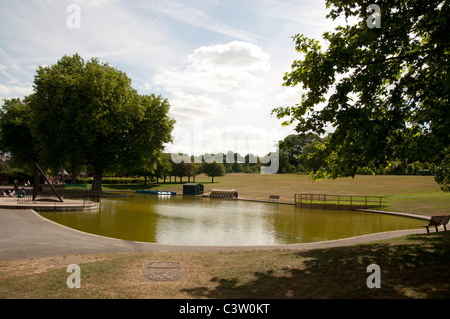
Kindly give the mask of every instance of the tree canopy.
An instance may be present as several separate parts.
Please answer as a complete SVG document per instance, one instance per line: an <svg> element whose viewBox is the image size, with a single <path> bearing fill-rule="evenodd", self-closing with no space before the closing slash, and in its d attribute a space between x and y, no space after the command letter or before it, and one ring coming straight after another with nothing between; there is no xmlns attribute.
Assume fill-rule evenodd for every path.
<svg viewBox="0 0 450 319"><path fill-rule="evenodd" d="M219 163L215 161L209 163L207 162L203 162L202 165L202 172L206 175L212 179L212 183L214 183L214 177L218 177L223 176L226 174L225 166L221 163Z"/></svg>
<svg viewBox="0 0 450 319"><path fill-rule="evenodd" d="M409 163L418 161L433 163L438 168L436 180L444 191L450 191L450 114L449 99L450 85L449 66L450 46L449 5L447 0L373 1L327 0L328 18L344 17L350 21L357 21L323 34L323 39L327 46L323 48L318 41L299 34L294 36L295 48L302 57L292 63L292 70L284 75L284 86L301 86L303 91L300 102L294 106L274 108L273 112L279 118L289 117L282 125L295 125L296 132L323 134L331 127L331 133L327 142L316 147L315 156L321 160L321 164L314 174L315 178L349 176L354 176L360 167L373 172L388 165L391 160L400 160ZM374 15L368 4L378 4L379 15ZM373 19L377 19L378 25L371 23Z"/></svg>
<svg viewBox="0 0 450 319"><path fill-rule="evenodd" d="M26 166L32 167L33 162L38 159L38 153L34 143L30 128L31 114L27 101L17 98L12 98L14 99L5 100L3 107L0 111L0 150L3 152L7 152L15 155L15 161Z"/></svg>
<svg viewBox="0 0 450 319"><path fill-rule="evenodd" d="M36 143L31 130L32 116L30 105L30 98L21 99L19 98L12 98L14 99L4 100L4 104L0 114L0 151L12 154L14 162L21 166L33 171L34 178L33 179L33 196L35 196L38 189L40 178L39 172L36 163L40 160L39 147Z"/></svg>
<svg viewBox="0 0 450 319"><path fill-rule="evenodd" d="M6 122L12 113L8 106L13 104L17 107L26 108L23 118L31 135L24 135L27 131L19 132L15 140L8 142L8 148L12 149L15 142L20 143L20 139L29 138L28 144L22 144L22 149L26 145L39 150L40 158L46 163L55 167L68 163L72 165L91 165L94 172L93 190L101 190L102 176L106 170L119 169L124 171L135 170L155 170L158 158L162 155L163 145L171 141L171 136L174 120L168 117L169 105L168 101L160 96L150 95L139 95L131 85L131 80L126 74L95 58L85 62L79 55L65 56L52 66L39 67L34 80L34 93L25 98L27 104L6 100L2 121ZM12 151L13 155L22 154L17 151Z"/></svg>

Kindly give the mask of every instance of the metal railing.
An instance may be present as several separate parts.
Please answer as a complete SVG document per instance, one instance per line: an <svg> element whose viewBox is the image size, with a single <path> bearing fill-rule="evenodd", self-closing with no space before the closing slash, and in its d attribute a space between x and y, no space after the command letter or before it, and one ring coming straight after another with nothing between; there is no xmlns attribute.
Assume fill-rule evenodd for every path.
<svg viewBox="0 0 450 319"><path fill-rule="evenodd" d="M322 209L327 208L331 209L335 208L342 209L371 208L377 208L381 207L385 205L385 197L373 196L364 196L342 195L318 194L295 194L295 206L302 208L317 208Z"/></svg>
<svg viewBox="0 0 450 319"><path fill-rule="evenodd" d="M25 189L25 195L17 197L17 206L30 204L41 206L49 207L56 206L62 203L57 196L51 189L41 188L33 199L33 189ZM93 201L99 202L100 194L102 192L95 191L85 190L63 189L61 188L57 190L59 196L63 199L74 199L79 200L79 204L83 206Z"/></svg>

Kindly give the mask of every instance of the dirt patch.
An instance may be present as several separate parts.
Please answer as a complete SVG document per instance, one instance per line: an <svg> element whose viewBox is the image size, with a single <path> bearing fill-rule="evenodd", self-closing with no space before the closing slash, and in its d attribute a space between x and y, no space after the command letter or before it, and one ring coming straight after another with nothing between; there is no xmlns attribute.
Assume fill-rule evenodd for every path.
<svg viewBox="0 0 450 319"><path fill-rule="evenodd" d="M107 259L108 257L101 255L71 255L67 256L62 256L38 258L34 258L21 260L6 261L0 262L0 272L7 276L37 274L49 271L49 270L54 269L65 268L71 264L80 264L94 262Z"/></svg>

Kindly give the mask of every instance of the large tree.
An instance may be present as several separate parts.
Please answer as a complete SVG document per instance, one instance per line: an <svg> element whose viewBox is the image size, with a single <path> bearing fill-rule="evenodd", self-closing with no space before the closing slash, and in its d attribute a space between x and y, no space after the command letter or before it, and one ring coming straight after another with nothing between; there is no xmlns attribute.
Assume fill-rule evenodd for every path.
<svg viewBox="0 0 450 319"><path fill-rule="evenodd" d="M83 141L80 138L79 133L74 125L78 115L83 109L83 103L80 99L79 87L82 82L85 64L82 58L78 54L71 57L67 56L62 57L57 64L50 67L42 67L38 68L34 83L35 93L29 96L33 113L33 119L31 127L37 142L41 145L40 153L43 161L52 167L57 171L68 164L71 170L72 178L76 178L77 167L86 163L86 159Z"/></svg>
<svg viewBox="0 0 450 319"><path fill-rule="evenodd" d="M226 170L224 165L215 161L211 162L212 163L204 162L202 164L202 172L207 176L212 178L212 183L214 183L214 177L218 177L223 176L226 174Z"/></svg>
<svg viewBox="0 0 450 319"><path fill-rule="evenodd" d="M409 163L417 161L433 163L438 168L437 180L443 190L449 191L450 137L450 109L449 105L450 81L449 68L450 44L449 5L448 0L371 1L327 0L328 18L345 17L348 23L322 35L327 47L323 49L319 42L299 34L294 37L295 47L302 57L292 63L292 70L284 76L284 86L302 85L303 92L299 104L291 107L280 107L272 110L279 118L290 117L283 125L295 124L298 132L324 134L329 126L333 128L329 141L317 148L316 157L323 159L321 167L314 173L317 178L325 177L354 176L360 167L375 172L393 160L399 160Z"/></svg>
<svg viewBox="0 0 450 319"><path fill-rule="evenodd" d="M98 59L92 59L86 62L78 54L71 57L65 56L54 65L39 68L35 77L32 104L34 133L45 151L47 159L53 159L58 163L58 159L76 164L88 164L93 167L94 175L92 190L102 190L102 180L103 172L116 168L140 167L153 168L157 158L161 153L164 143L170 142L174 121L168 117L169 104L167 100L153 95L140 96L131 85L131 79L123 72L105 63L100 63Z"/></svg>

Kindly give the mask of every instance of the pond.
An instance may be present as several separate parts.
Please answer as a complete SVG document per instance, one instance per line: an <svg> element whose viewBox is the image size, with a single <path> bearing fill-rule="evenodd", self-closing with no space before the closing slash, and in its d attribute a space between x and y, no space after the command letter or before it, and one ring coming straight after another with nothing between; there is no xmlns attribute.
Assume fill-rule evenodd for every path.
<svg viewBox="0 0 450 319"><path fill-rule="evenodd" d="M200 245L229 246L252 245L274 245L312 242L338 239L385 231L420 228L424 220L399 216L353 211L312 210L296 208L292 205L235 200L205 198L190 196L162 196L143 194L133 194L128 197L100 199L100 210L38 212L43 216L53 221L75 229L94 234L126 240L177 245Z"/></svg>

